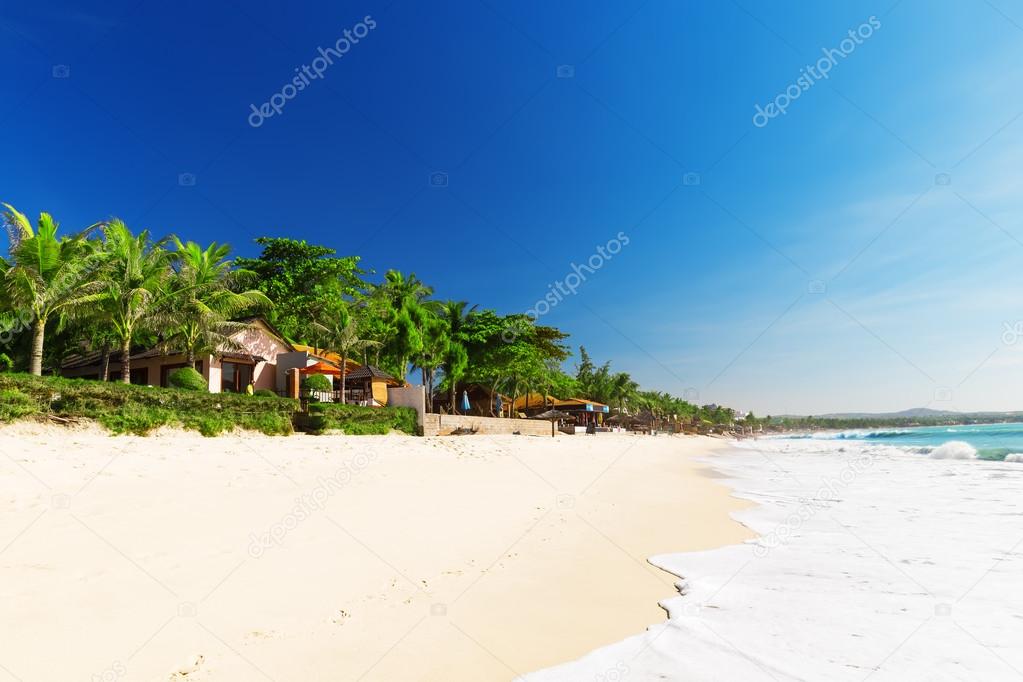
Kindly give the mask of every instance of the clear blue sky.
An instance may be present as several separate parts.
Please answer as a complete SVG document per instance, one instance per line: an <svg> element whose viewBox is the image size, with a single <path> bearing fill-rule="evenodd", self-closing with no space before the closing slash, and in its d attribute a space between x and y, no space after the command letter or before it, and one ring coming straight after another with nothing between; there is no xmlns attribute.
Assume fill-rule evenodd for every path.
<svg viewBox="0 0 1023 682"><path fill-rule="evenodd" d="M1019 154L1023 140L1023 6L1021 0L911 0L875 2L627 1L576 2L471 0L445 2L284 3L110 0L103 3L5 3L0 15L2 199L31 214L47 209L70 229L116 214L132 226L199 240L224 240L251 256L257 235L294 236L360 255L369 268L414 271L446 298L466 299L505 312L524 311L621 231L630 242L541 319L569 331L594 357L631 372L643 385L766 413L901 409L921 405L957 409L1023 409L1023 339L1004 332L1023 319L1023 234ZM368 15L376 25L274 115L252 128L248 116ZM873 16L880 25L776 117L754 125L757 104L764 107ZM432 173L446 173L447 186L430 186ZM572 66L571 77L557 77L559 64Z"/></svg>

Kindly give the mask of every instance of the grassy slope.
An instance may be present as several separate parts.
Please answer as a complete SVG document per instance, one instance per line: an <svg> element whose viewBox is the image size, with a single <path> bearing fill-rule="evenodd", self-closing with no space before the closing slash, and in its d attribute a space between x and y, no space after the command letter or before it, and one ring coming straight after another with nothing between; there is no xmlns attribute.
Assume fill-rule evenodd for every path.
<svg viewBox="0 0 1023 682"><path fill-rule="evenodd" d="M180 390L124 385L120 383L33 376L21 374L0 374L0 422L45 415L95 420L114 433L131 433L143 435L161 426L183 427L211 436L239 427L272 435L293 433L292 416L298 406L296 401L276 398L272 399L230 394L213 394Z"/></svg>
<svg viewBox="0 0 1023 682"><path fill-rule="evenodd" d="M144 435L161 426L183 427L211 437L237 428L258 431L270 435L292 434L294 422L314 433L340 429L349 435L384 434L394 429L414 434L416 430L416 413L408 408L369 408L348 405L312 404L309 416L298 414L299 402L290 399L229 394L214 394L173 389L124 385L117 383L0 373L0 423L47 416L93 419L114 433L129 433Z"/></svg>

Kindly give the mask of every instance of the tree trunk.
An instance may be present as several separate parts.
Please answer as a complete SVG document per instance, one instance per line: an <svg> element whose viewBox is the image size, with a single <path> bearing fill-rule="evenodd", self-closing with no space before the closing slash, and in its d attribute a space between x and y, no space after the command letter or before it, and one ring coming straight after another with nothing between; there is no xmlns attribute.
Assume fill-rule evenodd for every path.
<svg viewBox="0 0 1023 682"><path fill-rule="evenodd" d="M196 360L195 355L194 348L190 348L187 352L187 361L188 365L194 369L198 369L196 367Z"/></svg>
<svg viewBox="0 0 1023 682"><path fill-rule="evenodd" d="M345 394L346 386L346 376L347 358L346 354L341 354L341 373L340 390L341 388L340 401L343 404L347 403ZM370 386L372 386L372 381L370 381Z"/></svg>
<svg viewBox="0 0 1023 682"><path fill-rule="evenodd" d="M124 384L130 384L130 359L131 337L129 333L122 343L121 377L121 382Z"/></svg>
<svg viewBox="0 0 1023 682"><path fill-rule="evenodd" d="M425 392L425 406L426 412L431 413L433 412L432 407L432 389L431 384L432 382L429 376L428 370L424 367L421 371L422 380Z"/></svg>
<svg viewBox="0 0 1023 682"><path fill-rule="evenodd" d="M37 317L33 325L33 333L32 346L30 360L30 373L37 376L42 376L42 361L46 320Z"/></svg>
<svg viewBox="0 0 1023 682"><path fill-rule="evenodd" d="M109 343L104 343L102 354L102 363L101 380L105 382L109 381L109 371L111 351Z"/></svg>
<svg viewBox="0 0 1023 682"><path fill-rule="evenodd" d="M453 414L457 414L457 410L455 410L456 392L456 383L453 377L448 377L451 381L450 386L450 408Z"/></svg>

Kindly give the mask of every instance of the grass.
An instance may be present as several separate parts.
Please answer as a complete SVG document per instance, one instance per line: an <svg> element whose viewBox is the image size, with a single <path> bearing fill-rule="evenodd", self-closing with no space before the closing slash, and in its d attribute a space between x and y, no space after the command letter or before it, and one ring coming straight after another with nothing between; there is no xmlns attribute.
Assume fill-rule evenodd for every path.
<svg viewBox="0 0 1023 682"><path fill-rule="evenodd" d="M49 377L39 377L23 374L0 373L0 422L10 422L20 419L51 416L94 420L115 434L127 433L145 435L162 426L178 427L197 431L206 436L213 436L238 428L256 431L269 435L285 435L293 432L293 417L298 409L298 402L290 399L260 399L245 395L203 393L185 390L125 385L119 383Z"/></svg>
<svg viewBox="0 0 1023 682"><path fill-rule="evenodd" d="M310 403L309 414L303 416L301 426L312 433L319 434L328 431L341 431L348 435L383 435L395 430L414 435L417 433L417 417L414 409L403 407L393 407L373 408L354 405L330 403Z"/></svg>

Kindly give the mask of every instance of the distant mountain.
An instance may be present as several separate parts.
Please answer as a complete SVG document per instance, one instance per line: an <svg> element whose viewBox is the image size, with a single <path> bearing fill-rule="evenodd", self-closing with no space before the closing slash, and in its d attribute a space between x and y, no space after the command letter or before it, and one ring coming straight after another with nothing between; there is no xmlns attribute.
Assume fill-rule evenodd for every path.
<svg viewBox="0 0 1023 682"><path fill-rule="evenodd" d="M928 408L913 408L896 412L880 413L833 413L818 416L826 418L849 419L878 419L901 418L942 417L961 417L974 414L982 414L980 413L963 413L954 411L940 410L936 410ZM985 414L996 414L994 413L982 413Z"/></svg>

